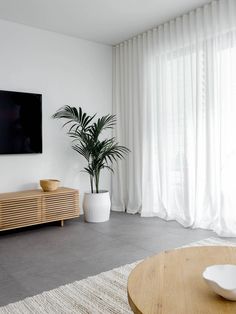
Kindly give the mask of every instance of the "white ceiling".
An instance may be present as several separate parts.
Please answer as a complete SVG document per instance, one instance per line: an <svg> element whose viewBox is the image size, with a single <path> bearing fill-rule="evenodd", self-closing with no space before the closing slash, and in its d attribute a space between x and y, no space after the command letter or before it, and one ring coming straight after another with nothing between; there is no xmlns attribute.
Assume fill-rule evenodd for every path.
<svg viewBox="0 0 236 314"><path fill-rule="evenodd" d="M209 2L209 0L0 0L0 18L11 21L72 36L86 39L106 44L116 44L135 35L189 11L204 4Z"/></svg>

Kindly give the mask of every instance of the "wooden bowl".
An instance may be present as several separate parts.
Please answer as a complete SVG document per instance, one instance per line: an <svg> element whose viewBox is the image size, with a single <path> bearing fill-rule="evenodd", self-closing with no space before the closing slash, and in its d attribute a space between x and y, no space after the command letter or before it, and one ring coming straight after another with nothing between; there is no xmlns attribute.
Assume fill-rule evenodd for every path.
<svg viewBox="0 0 236 314"><path fill-rule="evenodd" d="M45 192L49 192L57 190L59 186L60 182L59 180L49 179L42 179L44 180L40 180L40 185L43 191Z"/></svg>

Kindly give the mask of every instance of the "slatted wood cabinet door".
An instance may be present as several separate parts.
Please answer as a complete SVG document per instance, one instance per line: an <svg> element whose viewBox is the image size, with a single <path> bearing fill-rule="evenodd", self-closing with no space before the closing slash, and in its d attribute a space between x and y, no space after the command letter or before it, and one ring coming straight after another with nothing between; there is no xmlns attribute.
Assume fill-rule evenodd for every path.
<svg viewBox="0 0 236 314"><path fill-rule="evenodd" d="M79 216L79 194L78 190L67 188L60 188L53 192L44 192L41 190L33 190L18 192L0 194L0 231L34 225L54 221L61 221L62 225L63 225L64 220L77 217Z"/></svg>
<svg viewBox="0 0 236 314"><path fill-rule="evenodd" d="M64 193L57 194L51 195L46 195L48 194L43 195L42 200L42 210L43 220L46 222L61 220L65 220L68 219L73 218L79 215L78 197L78 193L75 192L77 191L67 191Z"/></svg>
<svg viewBox="0 0 236 314"><path fill-rule="evenodd" d="M22 227L41 223L41 201L40 197L32 197L25 199L23 198L4 200L1 201L0 209L1 213L0 224L1 229L9 229L18 228L18 225Z"/></svg>

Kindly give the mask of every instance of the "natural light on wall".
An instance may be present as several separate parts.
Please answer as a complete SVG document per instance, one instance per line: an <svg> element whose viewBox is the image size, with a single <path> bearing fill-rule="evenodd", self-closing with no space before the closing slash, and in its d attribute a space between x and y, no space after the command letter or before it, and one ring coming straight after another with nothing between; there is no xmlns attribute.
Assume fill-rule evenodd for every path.
<svg viewBox="0 0 236 314"><path fill-rule="evenodd" d="M158 216L167 220L174 219L186 226L198 227L211 229L224 236L236 235L236 54L236 0L231 0L216 1L118 45L114 49L114 82L113 105L118 118L116 135L121 143L128 146L132 151L126 164L119 164L117 168L118 175L113 178L113 209L122 211L126 210L131 213L140 212L142 216Z"/></svg>

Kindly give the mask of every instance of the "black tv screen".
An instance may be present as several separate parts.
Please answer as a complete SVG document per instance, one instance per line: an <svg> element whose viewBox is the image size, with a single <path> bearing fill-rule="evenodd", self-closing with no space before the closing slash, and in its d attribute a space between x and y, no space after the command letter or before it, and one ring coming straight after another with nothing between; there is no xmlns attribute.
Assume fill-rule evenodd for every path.
<svg viewBox="0 0 236 314"><path fill-rule="evenodd" d="M0 154L19 154L42 153L42 95L40 94L27 93L8 91L0 91Z"/></svg>

